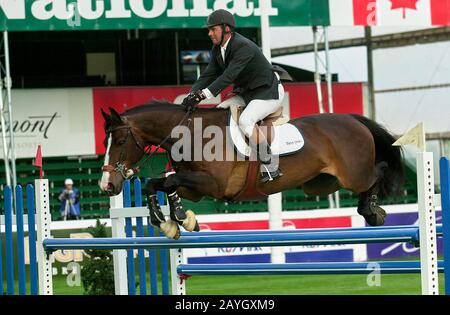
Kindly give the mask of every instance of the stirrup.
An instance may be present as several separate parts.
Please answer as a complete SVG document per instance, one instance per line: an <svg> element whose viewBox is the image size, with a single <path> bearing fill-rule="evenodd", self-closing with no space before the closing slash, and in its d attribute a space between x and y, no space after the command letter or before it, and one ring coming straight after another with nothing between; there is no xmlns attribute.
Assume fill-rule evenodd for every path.
<svg viewBox="0 0 450 315"><path fill-rule="evenodd" d="M261 172L261 182L265 183L271 181L272 181L284 175L278 167L275 171L269 171L267 167L263 164L261 164L265 169L265 170Z"/></svg>

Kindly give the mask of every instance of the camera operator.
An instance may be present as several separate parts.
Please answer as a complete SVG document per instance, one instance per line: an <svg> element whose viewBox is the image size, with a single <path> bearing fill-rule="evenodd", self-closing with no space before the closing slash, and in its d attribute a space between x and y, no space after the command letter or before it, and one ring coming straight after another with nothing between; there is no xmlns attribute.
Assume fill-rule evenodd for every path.
<svg viewBox="0 0 450 315"><path fill-rule="evenodd" d="M73 180L69 178L64 181L65 188L60 194L58 198L61 202L60 212L64 220L76 219L80 219L80 195L79 190L73 187Z"/></svg>

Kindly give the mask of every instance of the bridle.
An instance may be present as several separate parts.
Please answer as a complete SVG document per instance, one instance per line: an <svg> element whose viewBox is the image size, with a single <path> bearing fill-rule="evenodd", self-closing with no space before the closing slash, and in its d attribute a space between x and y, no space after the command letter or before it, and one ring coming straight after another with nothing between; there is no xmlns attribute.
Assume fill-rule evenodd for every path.
<svg viewBox="0 0 450 315"><path fill-rule="evenodd" d="M108 128L106 131L107 137L115 131L123 129L127 129L127 135L122 145L121 143L121 151L119 156L119 160L115 164L115 166L109 164L102 167L102 171L110 173L115 172L120 173L124 180L131 179L135 174L139 173L140 169L139 165L131 168L127 168L124 162L125 156L126 145L130 137L130 135L136 145L144 154L149 153L144 160L138 164L145 164L167 141L171 136L170 132L157 146L155 150L151 153L151 146L144 147L146 146L140 143L133 133L130 126L126 125L122 125L114 128ZM183 117L181 121L178 124L178 126L182 125L186 119L189 117L187 126L188 128L192 120L189 116L193 113L189 110Z"/></svg>
<svg viewBox="0 0 450 315"><path fill-rule="evenodd" d="M146 151L143 145L137 140L135 136L131 130L131 127L127 125L122 125L124 126L120 126L113 128L107 129L106 132L108 136L113 132L118 130L125 129L127 130L127 134L124 141L121 145L121 149L119 159L116 163L115 167L109 164L102 167L102 171L110 173L114 171L122 175L123 179L129 179L135 174L139 173L139 167L131 168L127 168L124 162L125 158L125 151L128 140L131 137L138 148L145 153Z"/></svg>

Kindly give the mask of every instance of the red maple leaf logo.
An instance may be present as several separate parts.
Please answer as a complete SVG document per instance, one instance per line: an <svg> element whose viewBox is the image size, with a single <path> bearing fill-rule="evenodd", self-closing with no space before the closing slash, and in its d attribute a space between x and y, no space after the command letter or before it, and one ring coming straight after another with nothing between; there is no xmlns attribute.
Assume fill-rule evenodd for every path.
<svg viewBox="0 0 450 315"><path fill-rule="evenodd" d="M389 0L393 3L392 4L391 10L399 9L403 9L403 18L406 18L406 9L418 10L417 9L416 5L419 0Z"/></svg>

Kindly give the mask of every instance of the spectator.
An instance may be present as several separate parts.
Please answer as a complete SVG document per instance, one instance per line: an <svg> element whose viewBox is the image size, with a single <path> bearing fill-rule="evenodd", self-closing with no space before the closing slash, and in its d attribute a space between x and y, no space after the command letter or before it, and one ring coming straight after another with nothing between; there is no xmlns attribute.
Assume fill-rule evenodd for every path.
<svg viewBox="0 0 450 315"><path fill-rule="evenodd" d="M68 220L73 219L80 220L80 195L79 190L73 187L73 180L69 178L65 180L65 188L60 194L58 198L61 202L60 212L64 220Z"/></svg>

